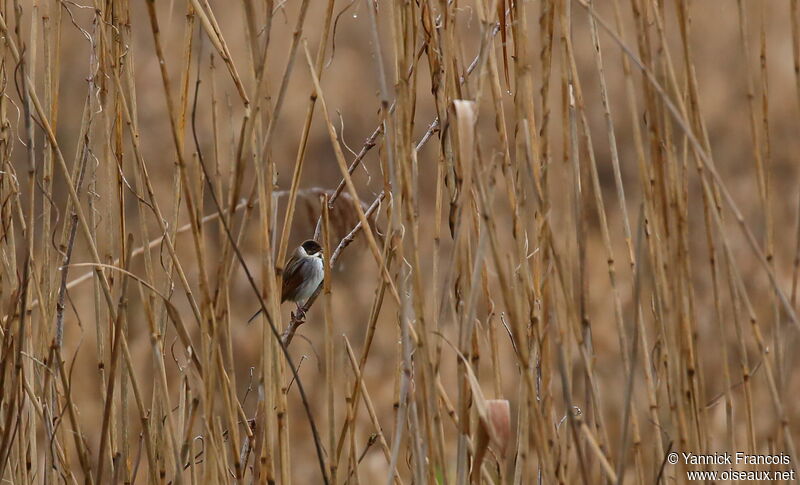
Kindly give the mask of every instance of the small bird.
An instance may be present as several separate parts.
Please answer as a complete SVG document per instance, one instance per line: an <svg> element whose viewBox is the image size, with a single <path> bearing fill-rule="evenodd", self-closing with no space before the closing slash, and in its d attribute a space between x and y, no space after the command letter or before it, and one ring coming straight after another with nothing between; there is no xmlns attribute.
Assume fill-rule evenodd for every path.
<svg viewBox="0 0 800 485"><path fill-rule="evenodd" d="M296 303L299 311L303 310L300 302L306 303L322 282L324 276L323 255L321 246L315 241L310 239L305 241L299 246L295 250L284 270L281 303L288 300Z"/></svg>
<svg viewBox="0 0 800 485"><path fill-rule="evenodd" d="M305 241L295 249L284 270L281 297L281 302L288 301L296 302L298 317L302 317L304 313L303 306L323 281L324 273L322 247L315 241L310 239ZM262 310L258 310L248 321L252 321Z"/></svg>

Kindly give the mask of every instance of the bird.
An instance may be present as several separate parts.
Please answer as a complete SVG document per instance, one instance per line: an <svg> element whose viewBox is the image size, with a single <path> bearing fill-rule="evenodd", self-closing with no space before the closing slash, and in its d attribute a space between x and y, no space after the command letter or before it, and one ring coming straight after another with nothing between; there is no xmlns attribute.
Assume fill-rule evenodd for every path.
<svg viewBox="0 0 800 485"><path fill-rule="evenodd" d="M324 277L323 254L322 248L319 243L312 239L309 239L300 244L294 251L284 268L281 296L281 303L292 300L297 306L297 317L302 318L305 312L303 306L314 293L322 282ZM250 322L261 313L261 308L247 321Z"/></svg>

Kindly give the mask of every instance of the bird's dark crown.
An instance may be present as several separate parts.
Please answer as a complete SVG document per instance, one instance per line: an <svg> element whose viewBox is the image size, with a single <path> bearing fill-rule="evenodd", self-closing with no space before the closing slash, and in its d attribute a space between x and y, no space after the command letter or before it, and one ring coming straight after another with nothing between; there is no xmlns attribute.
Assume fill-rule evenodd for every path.
<svg viewBox="0 0 800 485"><path fill-rule="evenodd" d="M312 240L305 240L301 245L305 251L309 255L313 255L319 253L322 249L320 245L316 241Z"/></svg>

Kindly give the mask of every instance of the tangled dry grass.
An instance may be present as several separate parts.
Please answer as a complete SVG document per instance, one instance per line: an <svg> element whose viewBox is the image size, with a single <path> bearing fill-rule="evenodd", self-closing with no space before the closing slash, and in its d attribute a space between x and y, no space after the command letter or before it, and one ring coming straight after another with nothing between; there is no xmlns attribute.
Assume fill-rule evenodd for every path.
<svg viewBox="0 0 800 485"><path fill-rule="evenodd" d="M0 5L0 471L2 483L487 483L684 483L692 466L667 461L668 452L782 454L795 466L800 414L797 362L800 214L797 155L800 88L799 2L744 0L506 0L442 1L3 0ZM297 243L313 236L325 247L327 276L303 321L280 304L281 267Z"/></svg>

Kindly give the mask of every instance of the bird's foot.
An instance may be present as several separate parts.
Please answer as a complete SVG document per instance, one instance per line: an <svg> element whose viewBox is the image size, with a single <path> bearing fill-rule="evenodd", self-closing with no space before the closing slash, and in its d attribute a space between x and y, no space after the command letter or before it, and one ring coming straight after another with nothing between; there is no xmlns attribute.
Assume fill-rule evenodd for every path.
<svg viewBox="0 0 800 485"><path fill-rule="evenodd" d="M290 313L293 320L304 321L305 319L306 313L304 309L301 305L297 304L297 308L296 313L294 312Z"/></svg>

